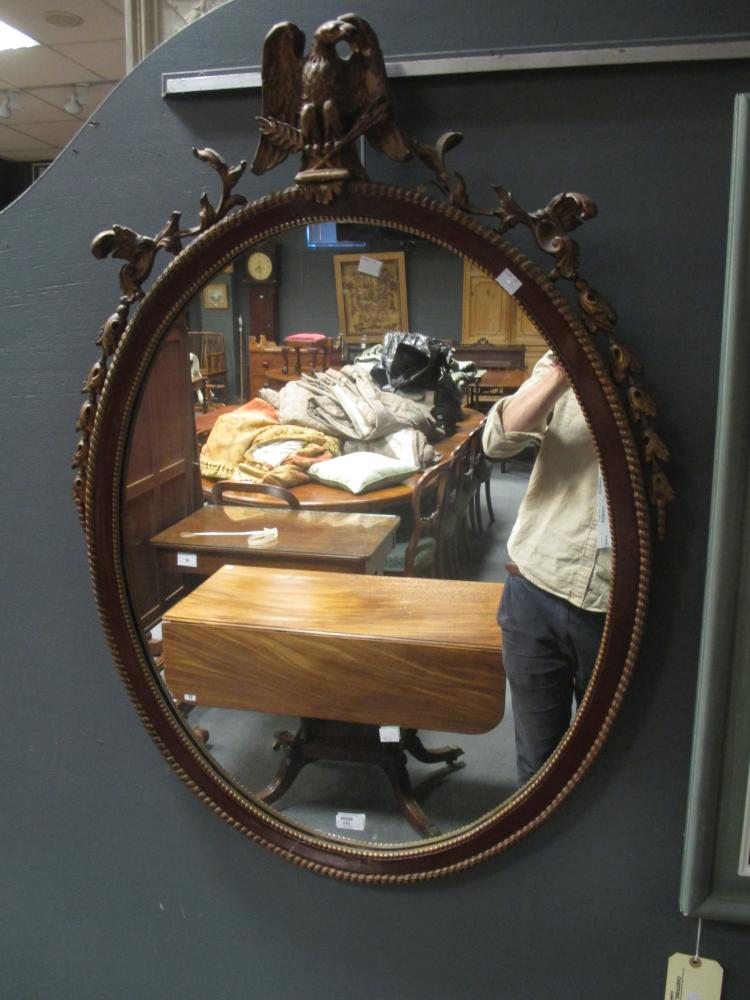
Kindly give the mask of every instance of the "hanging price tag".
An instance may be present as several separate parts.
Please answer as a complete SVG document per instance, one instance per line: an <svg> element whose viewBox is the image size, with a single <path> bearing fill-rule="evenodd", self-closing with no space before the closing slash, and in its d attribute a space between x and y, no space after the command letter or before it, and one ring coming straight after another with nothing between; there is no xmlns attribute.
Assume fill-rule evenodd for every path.
<svg viewBox="0 0 750 1000"><path fill-rule="evenodd" d="M359 258L358 271L376 278L380 277L383 267L383 261L363 255Z"/></svg>
<svg viewBox="0 0 750 1000"><path fill-rule="evenodd" d="M506 268L495 278L496 282L506 291L511 295L515 295L516 291L521 287L522 282L513 272Z"/></svg>
<svg viewBox="0 0 750 1000"><path fill-rule="evenodd" d="M599 469L598 477L597 496L597 549L611 549L611 536L608 511L603 479L601 469Z"/></svg>
<svg viewBox="0 0 750 1000"><path fill-rule="evenodd" d="M399 726L393 726L387 725L379 727L379 734L380 742L385 743L398 743L401 738L401 730Z"/></svg>
<svg viewBox="0 0 750 1000"><path fill-rule="evenodd" d="M664 1000L720 1000L723 976L723 968L715 961L703 958L696 959L692 956L676 952L669 959Z"/></svg>

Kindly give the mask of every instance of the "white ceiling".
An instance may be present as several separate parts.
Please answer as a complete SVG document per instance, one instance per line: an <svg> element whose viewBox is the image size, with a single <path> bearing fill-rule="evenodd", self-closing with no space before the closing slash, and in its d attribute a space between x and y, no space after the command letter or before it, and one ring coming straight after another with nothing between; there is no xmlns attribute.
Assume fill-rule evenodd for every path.
<svg viewBox="0 0 750 1000"><path fill-rule="evenodd" d="M43 161L53 159L67 143L125 73L125 33L124 0L0 0L0 18L40 42L38 47L0 52L0 91L17 92L20 106L9 119L0 119L0 158L19 161ZM77 84L89 84L89 103L79 114L73 115L62 109ZM50 11L62 11L80 16L84 20L80 26L70 28L53 26L43 16Z"/></svg>

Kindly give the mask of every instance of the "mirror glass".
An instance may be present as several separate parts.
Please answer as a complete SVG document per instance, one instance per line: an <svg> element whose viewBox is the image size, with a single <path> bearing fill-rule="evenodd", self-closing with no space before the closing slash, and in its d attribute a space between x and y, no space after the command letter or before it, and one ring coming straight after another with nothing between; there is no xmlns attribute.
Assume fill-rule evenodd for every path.
<svg viewBox="0 0 750 1000"><path fill-rule="evenodd" d="M163 633L163 619L227 564L342 571L342 560L351 560L351 572L383 576L396 588L404 575L390 577L388 559L403 551L415 533L414 486L432 459L454 467L439 504L436 489L425 497L427 514L439 507L443 516L439 544L430 547L426 531L420 547L427 561L414 571L429 576L499 585L508 579L508 540L532 475L538 449L533 440L508 458L490 462L467 444L479 441L481 420L498 399L513 395L548 350L544 337L499 284L470 262L436 244L393 228L331 222L289 230L244 251L205 284L183 309L162 340L144 382L128 441L122 501L124 566L131 603L158 676L208 757L245 792L262 797L287 765L299 733L348 750L309 760L271 805L292 822L321 833L367 843L400 844L460 829L513 795L518 785L512 697L507 690L501 720L480 732L420 730L412 735L382 719L383 727L348 722L317 733L315 718L255 709L219 683L213 695L186 689L185 678L173 679ZM419 445L422 468L395 486L357 494L309 480L309 467L343 450L377 450L371 442L355 446L315 431L303 438L279 429L295 422L275 417L269 407L292 398L300 377L352 364L381 384L383 333L391 330L417 333L454 347L453 383L464 417L443 436ZM259 478L293 492L301 510L290 510L277 496L254 494L254 507L229 505L231 493L212 505L211 488L222 478ZM408 815L390 772L373 757L374 748L405 741L408 778L423 818ZM431 409L434 391L412 381L397 394ZM292 591L281 588L266 597L281 622ZM458 627L446 607L443 626L448 640ZM420 615L419 596L410 590L414 618ZM275 527L279 535L270 541L257 533ZM551 532L545 510L534 515ZM421 746L438 756L418 760ZM404 458L403 442L388 456ZM200 671L200 648L193 656Z"/></svg>

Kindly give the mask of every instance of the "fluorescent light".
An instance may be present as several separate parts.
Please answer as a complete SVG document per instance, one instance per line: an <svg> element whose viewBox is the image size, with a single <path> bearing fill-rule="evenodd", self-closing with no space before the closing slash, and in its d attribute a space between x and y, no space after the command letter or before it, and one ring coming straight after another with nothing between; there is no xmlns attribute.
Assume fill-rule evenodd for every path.
<svg viewBox="0 0 750 1000"><path fill-rule="evenodd" d="M5 50L25 48L39 45L37 41L15 28L0 20L0 51Z"/></svg>

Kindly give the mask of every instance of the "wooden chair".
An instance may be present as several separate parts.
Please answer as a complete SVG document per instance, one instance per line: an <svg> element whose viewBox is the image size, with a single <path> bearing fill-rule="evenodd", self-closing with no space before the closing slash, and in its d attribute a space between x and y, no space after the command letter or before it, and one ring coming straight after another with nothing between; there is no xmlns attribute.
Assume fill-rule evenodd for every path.
<svg viewBox="0 0 750 1000"><path fill-rule="evenodd" d="M461 575L461 566L472 556L467 521L471 521L471 529L476 533L476 527L473 522L475 485L473 459L474 447L473 441L475 436L471 435L467 440L457 447L451 455L450 472L446 486L445 509L441 527L441 559L445 575L458 580Z"/></svg>
<svg viewBox="0 0 750 1000"><path fill-rule="evenodd" d="M197 355L201 374L205 380L205 386L206 400L208 405L217 392L222 392L226 398L226 381L227 371L224 338L223 333L190 331L190 350Z"/></svg>
<svg viewBox="0 0 750 1000"><path fill-rule="evenodd" d="M491 502L490 483L492 464L483 453L482 438L483 426L479 426L471 435L467 441L461 479L458 485L457 513L465 528L468 520L472 534L476 537L482 534L483 528L481 513L481 488L484 483L490 523L495 520Z"/></svg>
<svg viewBox="0 0 750 1000"><path fill-rule="evenodd" d="M487 457L481 447L480 450L475 472L478 481L479 487L476 492L476 515L479 531L482 532L481 511L480 507L481 501L481 484L484 484L485 497L490 523L495 522L495 517L491 497L491 480L493 467L493 463Z"/></svg>
<svg viewBox="0 0 750 1000"><path fill-rule="evenodd" d="M422 576L441 576L440 552L441 526L447 486L451 467L451 459L425 470L416 484L412 498L411 513L411 533L408 539L398 542L386 559L385 575Z"/></svg>
<svg viewBox="0 0 750 1000"><path fill-rule="evenodd" d="M266 496L272 496L279 500L284 501L290 508L297 509L301 506L296 496L287 489L273 484L225 481L216 482L211 491L211 505L265 506L262 500L243 499L237 496L229 496L223 500L224 494L258 494Z"/></svg>

